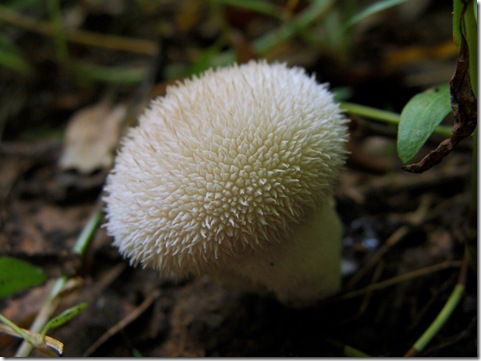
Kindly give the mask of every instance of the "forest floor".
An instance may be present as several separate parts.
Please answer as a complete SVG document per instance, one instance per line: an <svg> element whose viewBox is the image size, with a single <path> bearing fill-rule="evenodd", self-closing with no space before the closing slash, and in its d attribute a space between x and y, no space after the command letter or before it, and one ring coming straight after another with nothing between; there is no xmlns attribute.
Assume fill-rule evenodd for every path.
<svg viewBox="0 0 481 361"><path fill-rule="evenodd" d="M163 93L167 83L195 73L218 60L217 55L230 52L240 63L256 56L303 66L347 101L399 113L410 97L430 87L449 82L454 71L458 50L452 40L452 1L412 1L375 14L354 26L348 38L329 33L345 10L333 6L304 30L268 47L261 37L305 11L308 1L264 1L284 11L283 19L211 1L105 1L61 2L62 22L70 31L57 31L53 10L43 2L8 1L0 7L0 27L18 59L11 67L0 68L0 255L21 258L41 268L50 277L44 284L0 300L0 313L27 330L38 313L57 277L69 275L68 292L63 293L55 314L80 302L88 302L86 310L48 335L63 342L65 357L94 356L228 356L232 357L347 356L358 350L372 356L403 357L438 315L456 285L464 264L464 249L471 199L472 143L465 140L441 163L423 174L405 173L396 154L396 126L351 115L349 148L351 155L336 189L337 208L343 223L344 263L351 265L340 293L309 308L293 309L281 305L274 298L226 290L205 276L176 283L148 270L134 269L120 256L103 228L99 228L87 252L80 258L71 248L90 217L99 207L104 182L110 167L120 125L134 124L137 114L151 97ZM465 280L466 292L451 316L420 356L477 357L477 274L470 269ZM14 356L21 340L0 333L0 356ZM444 138L434 134L425 145L419 157L428 153ZM46 355L41 350L33 350L33 356ZM91 32L92 38L82 35L81 30ZM122 36L123 41L103 37Z"/></svg>

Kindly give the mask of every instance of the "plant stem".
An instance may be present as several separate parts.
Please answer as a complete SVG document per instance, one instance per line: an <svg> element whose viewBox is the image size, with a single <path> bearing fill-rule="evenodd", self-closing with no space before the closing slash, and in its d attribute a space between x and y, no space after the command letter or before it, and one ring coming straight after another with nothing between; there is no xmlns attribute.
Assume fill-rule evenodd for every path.
<svg viewBox="0 0 481 361"><path fill-rule="evenodd" d="M105 49L135 53L150 56L154 56L157 51L157 44L153 41L141 39L136 39L125 37L91 32L77 29L66 29L65 38L69 41L86 46L95 47L99 47ZM9 8L0 5L0 21L8 23L26 30L42 34L46 36L55 36L56 32L54 27L49 23L44 21L40 21L11 10Z"/></svg>
<svg viewBox="0 0 481 361"><path fill-rule="evenodd" d="M455 309L459 302L464 292L464 285L457 284L445 305L441 311L433 322L430 326L416 342L410 351L405 356L413 356L424 350L425 347L432 339L446 322L449 318Z"/></svg>
<svg viewBox="0 0 481 361"><path fill-rule="evenodd" d="M353 103L345 102L340 103L340 108L350 114L357 115L369 118L375 120L383 121L388 124L395 125L399 124L400 115L396 113L382 110L366 106Z"/></svg>
<svg viewBox="0 0 481 361"><path fill-rule="evenodd" d="M478 83L477 74L478 59L477 50L477 22L475 17L474 8L476 5L474 0L466 5L466 10L464 16L464 29L462 29L468 45L469 51L469 57L470 77L471 87L474 94L477 98L477 81Z"/></svg>
<svg viewBox="0 0 481 361"><path fill-rule="evenodd" d="M22 328L18 327L17 325L1 314L0 315L0 321L11 328L13 330L20 336L31 344L33 345L35 343L33 339L30 336L30 335L23 331Z"/></svg>
<svg viewBox="0 0 481 361"><path fill-rule="evenodd" d="M47 322L59 304L60 300L57 296L63 288L67 282L67 277L59 277L56 281L51 290L47 298L43 303L42 307L36 317L34 323L30 326L30 331L37 333L39 333ZM33 345L25 341L23 341L16 354L15 357L28 357L33 348Z"/></svg>
<svg viewBox="0 0 481 361"><path fill-rule="evenodd" d="M453 39L455 43L458 47L461 45L461 19L462 7L461 0L454 0L453 3Z"/></svg>
<svg viewBox="0 0 481 361"><path fill-rule="evenodd" d="M366 106L353 103L346 102L342 102L340 105L341 109L349 114L356 115L364 117L375 120L381 121L387 124L394 125L399 125L400 119L400 115L396 113L382 110ZM450 137L452 129L449 127L443 126L439 126L435 128L434 132L445 137Z"/></svg>
<svg viewBox="0 0 481 361"><path fill-rule="evenodd" d="M93 237L95 232L99 225L102 218L103 214L102 210L97 209L94 213L90 218L87 223L84 227L81 233L78 237L72 249L73 253L80 255L84 255Z"/></svg>
<svg viewBox="0 0 481 361"><path fill-rule="evenodd" d="M446 322L447 322L459 303L463 295L465 290L466 276L468 263L469 263L467 255L466 254L459 276L458 280L456 285L444 306L436 318L428 328L405 355L405 357L410 357L417 356L419 352L422 352L426 346L434 337Z"/></svg>

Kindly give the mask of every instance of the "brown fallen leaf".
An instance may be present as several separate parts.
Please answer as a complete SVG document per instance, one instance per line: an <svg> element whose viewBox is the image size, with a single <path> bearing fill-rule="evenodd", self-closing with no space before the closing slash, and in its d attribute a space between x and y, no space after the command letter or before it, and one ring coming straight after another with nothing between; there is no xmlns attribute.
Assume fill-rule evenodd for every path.
<svg viewBox="0 0 481 361"><path fill-rule="evenodd" d="M59 164L60 169L65 170L74 169L84 174L88 174L96 170L110 167L112 163L115 149L120 135L120 129L121 123L126 114L126 108L122 105L111 106L108 102L105 101L82 109L75 113L70 120L66 130L64 151L60 159Z"/></svg>

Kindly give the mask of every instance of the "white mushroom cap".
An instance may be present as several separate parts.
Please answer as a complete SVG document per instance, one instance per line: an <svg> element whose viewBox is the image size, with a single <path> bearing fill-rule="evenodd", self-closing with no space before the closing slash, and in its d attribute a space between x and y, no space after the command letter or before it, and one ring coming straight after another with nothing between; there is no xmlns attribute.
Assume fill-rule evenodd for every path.
<svg viewBox="0 0 481 361"><path fill-rule="evenodd" d="M105 197L108 233L114 237L114 245L133 263L156 269L178 277L215 271L235 262L237 256L290 239L293 228L304 221L308 214L330 202L333 188L346 158L345 144L347 137L346 121L325 85L320 85L301 68L263 62L249 62L248 64L207 71L199 77L168 88L166 96L155 99L140 118L138 126L130 130L122 145L113 170L108 178Z"/></svg>

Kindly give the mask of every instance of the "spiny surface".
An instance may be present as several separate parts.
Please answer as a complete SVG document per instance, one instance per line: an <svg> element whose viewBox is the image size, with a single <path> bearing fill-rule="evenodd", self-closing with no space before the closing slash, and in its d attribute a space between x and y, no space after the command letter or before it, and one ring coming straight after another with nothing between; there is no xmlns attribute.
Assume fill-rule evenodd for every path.
<svg viewBox="0 0 481 361"><path fill-rule="evenodd" d="M169 88L166 96L153 101L140 119L139 126L130 130L122 146L106 185L107 229L122 254L130 259L132 263L150 267L181 277L191 273L198 274L210 269L218 262L229 262L232 257L246 248L262 247L263 242L282 241L289 233L289 227L302 219L303 215L329 196L346 156L344 144L347 136L346 122L328 91L300 68L289 68L282 64L270 65L264 62L251 62L247 64L208 71L201 76Z"/></svg>

